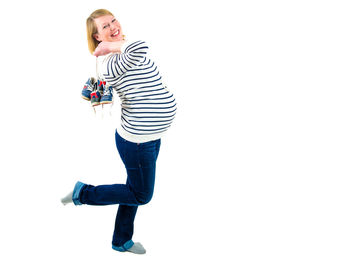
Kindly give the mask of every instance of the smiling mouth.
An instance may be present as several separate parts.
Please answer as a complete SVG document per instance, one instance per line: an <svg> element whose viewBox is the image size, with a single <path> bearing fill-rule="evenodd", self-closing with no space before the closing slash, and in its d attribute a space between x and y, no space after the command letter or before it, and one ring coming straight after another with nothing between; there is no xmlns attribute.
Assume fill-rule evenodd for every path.
<svg viewBox="0 0 350 259"><path fill-rule="evenodd" d="M119 35L119 30L118 30L113 34L110 36L115 37L118 35Z"/></svg>

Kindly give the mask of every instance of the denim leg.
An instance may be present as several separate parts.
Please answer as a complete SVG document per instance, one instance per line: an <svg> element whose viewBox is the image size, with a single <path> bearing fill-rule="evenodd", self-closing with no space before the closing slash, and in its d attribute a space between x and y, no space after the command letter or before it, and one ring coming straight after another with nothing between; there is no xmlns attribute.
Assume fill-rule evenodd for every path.
<svg viewBox="0 0 350 259"><path fill-rule="evenodd" d="M129 240L131 240L134 232L134 221L138 207L138 206L119 205L118 211L116 216L114 233L113 236L112 244L117 247L121 247L122 246Z"/></svg>
<svg viewBox="0 0 350 259"><path fill-rule="evenodd" d="M135 195L138 204L143 205L147 203L151 200L153 194L155 178L155 168L160 146L160 140L153 141L139 144L129 142L123 139L116 132L116 142L118 149L120 155L126 168L128 176L126 185ZM128 245L132 238L134 227L134 221L138 206L119 205L118 212L116 218L112 244L115 250L116 248L123 250L123 245Z"/></svg>
<svg viewBox="0 0 350 259"><path fill-rule="evenodd" d="M90 185L85 185L82 189L80 195L80 199L79 199L82 204L93 205L104 205L123 204L127 204L133 206L137 206L139 203L134 194L127 185L123 184L114 184L110 185L100 185L96 186Z"/></svg>
<svg viewBox="0 0 350 259"><path fill-rule="evenodd" d="M128 142L128 141L122 139L117 142L118 150L125 166L127 171L128 179L126 184L101 185L97 186L89 185L78 182L74 192L77 194L74 199L76 205L86 204L89 205L106 205L119 204L133 206L142 205L149 202L153 194L155 175L155 166L157 157L159 152L160 140L140 144Z"/></svg>

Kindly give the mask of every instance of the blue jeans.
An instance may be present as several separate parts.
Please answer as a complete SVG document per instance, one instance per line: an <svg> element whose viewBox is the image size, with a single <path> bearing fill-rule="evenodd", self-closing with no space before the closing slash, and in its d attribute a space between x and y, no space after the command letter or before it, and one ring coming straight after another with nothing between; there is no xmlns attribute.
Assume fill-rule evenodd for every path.
<svg viewBox="0 0 350 259"><path fill-rule="evenodd" d="M87 204L90 205L104 205L119 204L118 212L116 217L115 226L112 243L112 247L119 251L124 251L130 248L133 244L132 239L134 227L134 219L137 211L138 205L143 205L149 202L153 195L154 185L155 179L156 163L161 143L160 139L144 143L136 143L130 142L124 139L116 132L115 136L116 144L119 154L125 166L127 173L127 179L126 184L117 184L93 186L78 182L73 190L73 201L75 205Z"/></svg>

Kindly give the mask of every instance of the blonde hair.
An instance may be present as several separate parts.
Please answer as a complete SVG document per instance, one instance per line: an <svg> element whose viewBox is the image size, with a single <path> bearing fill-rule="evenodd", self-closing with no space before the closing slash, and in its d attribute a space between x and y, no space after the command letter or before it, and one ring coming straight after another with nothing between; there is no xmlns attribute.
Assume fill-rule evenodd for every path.
<svg viewBox="0 0 350 259"><path fill-rule="evenodd" d="M110 15L114 16L111 12L105 9L100 9L96 10L87 18L86 23L87 31L87 35L88 47L91 54L94 52L99 43L100 42L96 40L94 36L94 34L98 33L98 32L94 19L106 15Z"/></svg>

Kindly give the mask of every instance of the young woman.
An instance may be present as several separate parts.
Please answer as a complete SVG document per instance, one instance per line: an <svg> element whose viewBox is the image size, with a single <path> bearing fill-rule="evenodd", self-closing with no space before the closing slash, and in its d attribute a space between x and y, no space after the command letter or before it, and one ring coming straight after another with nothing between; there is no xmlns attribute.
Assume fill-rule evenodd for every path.
<svg viewBox="0 0 350 259"><path fill-rule="evenodd" d="M87 28L88 44L90 52L97 57L98 79L104 82L116 91L120 98L121 104L121 122L115 133L116 146L126 169L127 175L126 184L116 184L95 186L77 182L72 192L62 199L62 204L73 203L78 206L82 204L93 205L104 205L119 204L118 212L116 218L112 244L112 248L118 251L128 251L134 253L142 254L146 252L141 243L134 243L132 239L134 228L134 219L139 205L143 205L149 202L152 198L155 180L156 162L160 147L160 139L171 125L176 112L176 105L174 97L164 85L156 65L147 55L148 46L143 40L127 42L124 38L121 26L112 13L104 9L100 9L93 12L87 19Z"/></svg>

